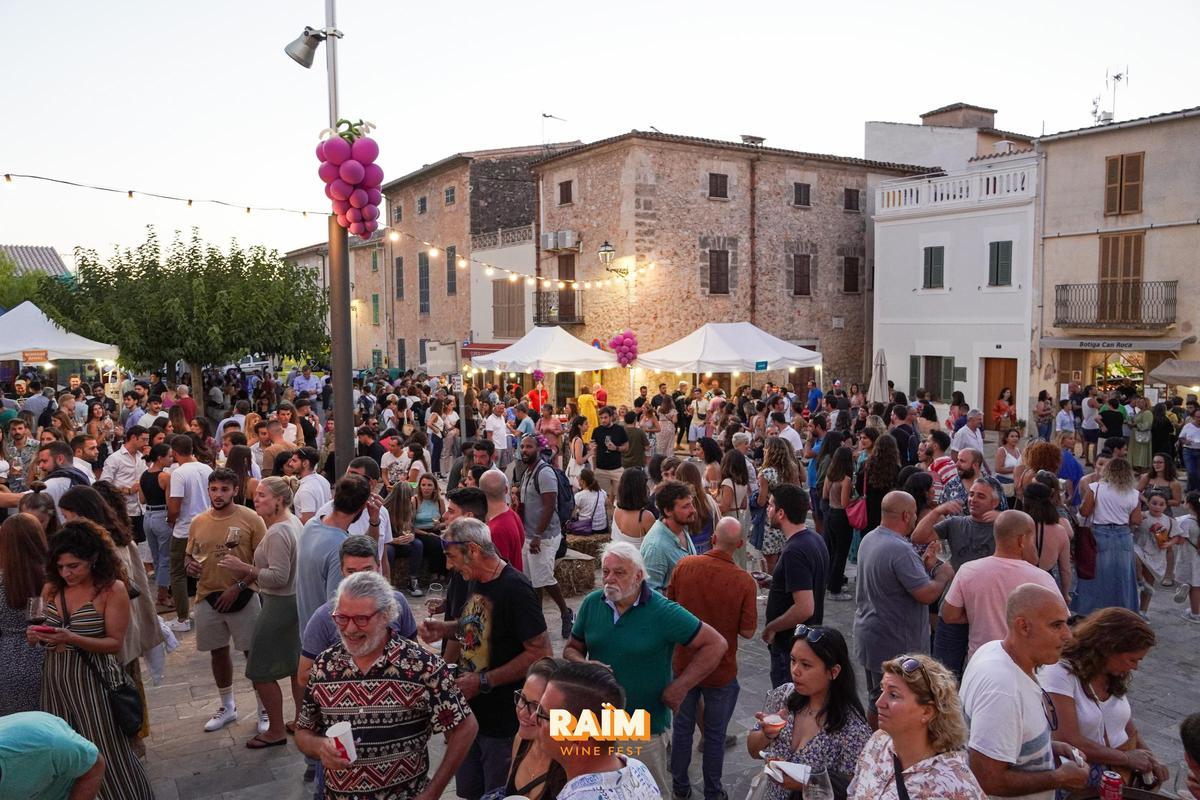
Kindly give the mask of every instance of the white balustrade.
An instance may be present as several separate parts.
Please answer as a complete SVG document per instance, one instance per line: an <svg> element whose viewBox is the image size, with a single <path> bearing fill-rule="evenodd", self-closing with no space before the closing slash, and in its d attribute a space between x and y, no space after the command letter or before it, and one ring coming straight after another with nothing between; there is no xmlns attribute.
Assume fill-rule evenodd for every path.
<svg viewBox="0 0 1200 800"><path fill-rule="evenodd" d="M978 170L929 178L904 179L884 182L876 191L876 215L883 216L928 209L967 206L1004 201L1035 195L1036 187L1036 164L1029 164L1005 169Z"/></svg>

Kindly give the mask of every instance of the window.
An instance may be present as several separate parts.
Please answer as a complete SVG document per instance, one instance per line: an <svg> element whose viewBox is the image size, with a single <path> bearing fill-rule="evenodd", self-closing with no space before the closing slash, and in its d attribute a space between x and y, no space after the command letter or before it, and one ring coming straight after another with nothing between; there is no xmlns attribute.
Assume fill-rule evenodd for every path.
<svg viewBox="0 0 1200 800"><path fill-rule="evenodd" d="M453 185L444 189L444 202L447 207L455 204L456 196L456 189Z"/></svg>
<svg viewBox="0 0 1200 800"><path fill-rule="evenodd" d="M792 254L793 289L792 294L796 296L812 296L812 281L811 268L812 256L808 254Z"/></svg>
<svg viewBox="0 0 1200 800"><path fill-rule="evenodd" d="M419 341L419 350L420 364L425 365L427 358L427 344L428 340L422 337Z"/></svg>
<svg viewBox="0 0 1200 800"><path fill-rule="evenodd" d="M425 214L427 210L427 198L424 196L418 198L416 206L417 208L417 213L421 215Z"/></svg>
<svg viewBox="0 0 1200 800"><path fill-rule="evenodd" d="M1012 286L1012 241L1007 241L989 242L989 261L988 286Z"/></svg>
<svg viewBox="0 0 1200 800"><path fill-rule="evenodd" d="M568 282L564 289L558 289L558 318L560 322L579 322L578 306L576 301L577 293L576 286ZM576 280L576 261L575 254L559 254L557 262L557 276L560 281L570 282Z"/></svg>
<svg viewBox="0 0 1200 800"><path fill-rule="evenodd" d="M911 355L909 359L909 397L915 397L918 388L924 388L933 395L935 400L948 401L953 393L955 380L966 381L965 367L956 368L952 357Z"/></svg>
<svg viewBox="0 0 1200 800"><path fill-rule="evenodd" d="M393 206L392 210L392 214L393 222L397 223L401 222L403 218L402 206L398 203Z"/></svg>
<svg viewBox="0 0 1200 800"><path fill-rule="evenodd" d="M1105 215L1117 215L1142 212L1142 193L1144 153L1133 153L1106 157L1105 204Z"/></svg>
<svg viewBox="0 0 1200 800"><path fill-rule="evenodd" d="M398 301L404 299L404 261L403 257L395 257L394 262L394 275L395 297Z"/></svg>
<svg viewBox="0 0 1200 800"><path fill-rule="evenodd" d="M944 246L924 247L922 289L939 289L944 288Z"/></svg>
<svg viewBox="0 0 1200 800"><path fill-rule="evenodd" d="M430 288L429 257L427 252L421 252L418 254L419 308L419 313L424 314L430 313Z"/></svg>
<svg viewBox="0 0 1200 800"><path fill-rule="evenodd" d="M1100 253L1097 322L1137 323L1142 317L1144 230L1133 233L1100 236Z"/></svg>
<svg viewBox="0 0 1200 800"><path fill-rule="evenodd" d="M372 369L380 369L383 365L383 357L381 349L372 349Z"/></svg>
<svg viewBox="0 0 1200 800"><path fill-rule="evenodd" d="M406 371L406 340L403 338L397 338L397 360L396 365L401 372Z"/></svg>
<svg viewBox="0 0 1200 800"><path fill-rule="evenodd" d="M380 307L379 294L374 292L371 296L372 316L372 324L376 326L380 324Z"/></svg>
<svg viewBox="0 0 1200 800"><path fill-rule="evenodd" d="M455 296L457 292L457 277L456 266L457 258L455 246L447 246L445 249L447 296Z"/></svg>
<svg viewBox="0 0 1200 800"><path fill-rule="evenodd" d="M379 249L374 249L376 250L372 250L371 257L371 272L378 272L379 264Z"/></svg>
<svg viewBox="0 0 1200 800"><path fill-rule="evenodd" d="M843 293L852 294L856 294L861 292L861 259L856 256L848 256L843 258Z"/></svg>
<svg viewBox="0 0 1200 800"><path fill-rule="evenodd" d="M719 173L709 173L709 185L708 196L711 198L717 198L728 199L728 175Z"/></svg>
<svg viewBox="0 0 1200 800"><path fill-rule="evenodd" d="M709 294L729 294L730 277L729 272L730 263L728 250L710 250L708 251L709 265Z"/></svg>
<svg viewBox="0 0 1200 800"><path fill-rule="evenodd" d="M505 338L519 338L525 334L525 300L526 292L522 282L510 282L506 280L496 280L492 282L493 304L493 336Z"/></svg>
<svg viewBox="0 0 1200 800"><path fill-rule="evenodd" d="M798 182L793 184L794 195L793 198L793 205L797 206L808 207L811 205L810 199L811 189L811 185L807 183L800 183Z"/></svg>
<svg viewBox="0 0 1200 800"><path fill-rule="evenodd" d="M859 189L846 188L844 191L844 209L848 211L861 211L861 193Z"/></svg>
<svg viewBox="0 0 1200 800"><path fill-rule="evenodd" d="M558 205L568 205L573 203L573 181L568 180L559 182L558 187Z"/></svg>

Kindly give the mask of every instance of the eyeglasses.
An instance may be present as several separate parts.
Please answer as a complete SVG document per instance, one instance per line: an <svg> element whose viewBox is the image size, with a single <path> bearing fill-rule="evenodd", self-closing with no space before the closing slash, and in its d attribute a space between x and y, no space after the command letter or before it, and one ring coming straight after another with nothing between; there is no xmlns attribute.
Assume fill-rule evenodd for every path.
<svg viewBox="0 0 1200 800"><path fill-rule="evenodd" d="M1057 730L1059 723L1057 712L1053 701L1049 694L1043 688L1042 697L1043 709L1052 732Z"/></svg>
<svg viewBox="0 0 1200 800"><path fill-rule="evenodd" d="M363 628L380 612L378 610L368 615L354 615L332 614L332 621L340 628L345 628L352 620L357 628Z"/></svg>
<svg viewBox="0 0 1200 800"><path fill-rule="evenodd" d="M825 634L825 629L818 627L811 627L801 623L794 628L794 636L798 638L803 637L809 644L814 644L820 641Z"/></svg>
<svg viewBox="0 0 1200 800"><path fill-rule="evenodd" d="M900 667L905 677L911 677L915 672L920 672L923 678L925 685L930 697L934 697L931 679L923 664L919 659L912 657L906 657L901 660Z"/></svg>
<svg viewBox="0 0 1200 800"><path fill-rule="evenodd" d="M526 711L531 714L537 719L542 719L548 722L550 718L548 713L543 710L538 702L528 700L523 694L521 690L514 690L514 703L518 711Z"/></svg>

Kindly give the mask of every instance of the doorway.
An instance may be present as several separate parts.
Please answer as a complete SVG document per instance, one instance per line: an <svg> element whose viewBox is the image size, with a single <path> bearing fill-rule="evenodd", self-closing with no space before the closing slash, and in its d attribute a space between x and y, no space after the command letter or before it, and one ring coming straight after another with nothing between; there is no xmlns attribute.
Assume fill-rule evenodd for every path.
<svg viewBox="0 0 1200 800"><path fill-rule="evenodd" d="M984 415L985 426L986 430L996 430L996 423L991 412L993 406L1004 388L1009 388L1012 392L1014 406L1016 402L1017 386L1017 360L1004 358L984 358L984 369L983 395L981 399L980 408Z"/></svg>

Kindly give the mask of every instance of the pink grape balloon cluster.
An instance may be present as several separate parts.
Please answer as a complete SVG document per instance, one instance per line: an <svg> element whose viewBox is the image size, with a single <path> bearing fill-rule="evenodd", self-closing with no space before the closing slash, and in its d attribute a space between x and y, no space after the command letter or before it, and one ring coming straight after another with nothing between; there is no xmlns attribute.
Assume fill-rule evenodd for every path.
<svg viewBox="0 0 1200 800"><path fill-rule="evenodd" d="M535 369L532 374L533 379L536 381L542 381L545 377L545 373L540 369Z"/></svg>
<svg viewBox="0 0 1200 800"><path fill-rule="evenodd" d="M325 184L325 193L330 200L339 225L360 237L368 237L379 228L380 205L382 200L381 187L384 175L382 168L376 163L379 153L378 144L370 137L360 136L350 141L339 135L320 142L315 150L320 163L318 174Z"/></svg>
<svg viewBox="0 0 1200 800"><path fill-rule="evenodd" d="M628 328L617 334L609 341L609 345L616 353L620 366L625 367L631 365L638 355L637 335Z"/></svg>

